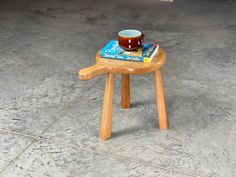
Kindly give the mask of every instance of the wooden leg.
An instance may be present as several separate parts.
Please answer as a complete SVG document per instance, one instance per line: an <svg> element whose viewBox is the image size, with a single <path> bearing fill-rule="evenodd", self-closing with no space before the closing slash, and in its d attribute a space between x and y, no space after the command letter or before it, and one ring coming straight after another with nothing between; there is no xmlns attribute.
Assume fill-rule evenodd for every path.
<svg viewBox="0 0 236 177"><path fill-rule="evenodd" d="M130 82L129 75L127 74L122 74L122 81L121 96L121 107L125 109L128 108L130 108Z"/></svg>
<svg viewBox="0 0 236 177"><path fill-rule="evenodd" d="M156 91L157 103L158 119L158 124L160 129L168 129L168 120L166 111L165 100L163 87L161 74L160 70L159 70L155 72L155 79Z"/></svg>
<svg viewBox="0 0 236 177"><path fill-rule="evenodd" d="M102 115L101 122L100 132L99 135L100 139L105 140L111 138L112 126L112 103L113 99L114 81L114 74L110 73L107 76L105 88L104 99Z"/></svg>

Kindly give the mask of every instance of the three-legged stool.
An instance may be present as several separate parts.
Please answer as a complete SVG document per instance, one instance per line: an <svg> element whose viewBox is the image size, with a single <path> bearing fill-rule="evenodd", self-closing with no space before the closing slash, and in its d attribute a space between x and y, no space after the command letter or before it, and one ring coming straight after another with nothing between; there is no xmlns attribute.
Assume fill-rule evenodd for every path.
<svg viewBox="0 0 236 177"><path fill-rule="evenodd" d="M159 49L157 56L152 63L145 63L128 61L124 61L100 58L99 51L96 55L96 64L90 67L84 68L79 71L79 79L83 80L87 80L101 74L107 74L105 89L104 98L103 109L102 114L100 131L99 135L100 139L105 140L111 138L112 128L112 105L114 85L114 74L122 74L121 104L121 108L130 108L130 84L129 75L132 74L154 73L155 78L156 94L157 105L158 117L158 124L160 129L168 129L168 120L166 110L164 94L161 73L160 69L164 64L166 60L166 54L163 49Z"/></svg>

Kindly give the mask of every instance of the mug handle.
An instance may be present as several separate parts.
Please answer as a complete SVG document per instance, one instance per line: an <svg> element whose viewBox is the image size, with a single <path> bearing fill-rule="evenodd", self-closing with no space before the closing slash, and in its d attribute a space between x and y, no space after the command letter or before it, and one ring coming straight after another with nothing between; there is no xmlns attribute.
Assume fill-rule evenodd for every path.
<svg viewBox="0 0 236 177"><path fill-rule="evenodd" d="M145 35L143 32L141 35L141 39L144 39Z"/></svg>

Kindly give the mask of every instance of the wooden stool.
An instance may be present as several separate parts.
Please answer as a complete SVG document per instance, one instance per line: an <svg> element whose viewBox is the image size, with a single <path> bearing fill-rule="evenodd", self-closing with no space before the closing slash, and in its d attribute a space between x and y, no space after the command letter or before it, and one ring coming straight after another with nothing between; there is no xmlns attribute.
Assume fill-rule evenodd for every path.
<svg viewBox="0 0 236 177"><path fill-rule="evenodd" d="M104 97L103 109L102 113L100 133L99 134L100 139L105 140L111 138L112 128L112 105L114 85L114 74L122 74L122 78L121 101L121 108L130 108L130 85L129 74L140 74L154 72L155 79L156 93L157 102L158 120L158 124L160 129L168 129L168 120L166 112L164 93L162 81L161 73L160 69L164 64L166 60L166 54L163 49L159 49L157 56L152 63L146 63L126 61L107 59L100 58L99 51L96 55L96 64L90 67L84 68L79 71L79 79L83 80L87 80L93 78L98 75L103 74L107 74Z"/></svg>

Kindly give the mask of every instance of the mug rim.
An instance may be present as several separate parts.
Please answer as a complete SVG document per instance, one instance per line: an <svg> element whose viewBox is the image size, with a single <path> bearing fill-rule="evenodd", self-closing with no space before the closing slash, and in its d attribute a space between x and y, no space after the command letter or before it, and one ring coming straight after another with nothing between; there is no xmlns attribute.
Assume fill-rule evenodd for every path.
<svg viewBox="0 0 236 177"><path fill-rule="evenodd" d="M126 30L121 30L118 34L119 36L129 38L138 37L142 35L142 32L138 30L132 29L124 29ZM127 31L131 31L138 32L138 34L134 36L129 36L125 35L127 36L120 34Z"/></svg>

